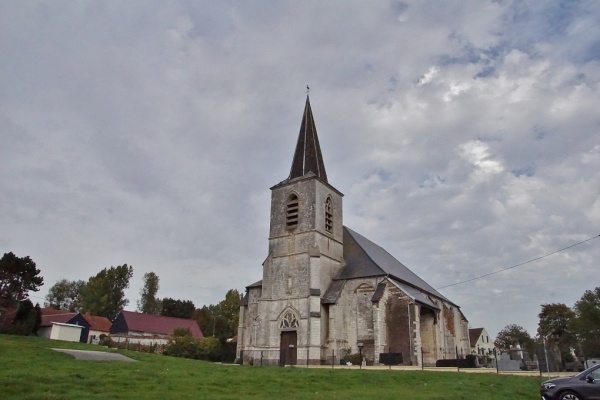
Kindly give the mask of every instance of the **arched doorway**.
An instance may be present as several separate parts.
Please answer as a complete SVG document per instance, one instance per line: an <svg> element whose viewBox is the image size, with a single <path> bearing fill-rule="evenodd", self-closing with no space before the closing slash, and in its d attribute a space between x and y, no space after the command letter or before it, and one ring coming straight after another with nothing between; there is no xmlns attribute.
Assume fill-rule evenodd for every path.
<svg viewBox="0 0 600 400"><path fill-rule="evenodd" d="M283 316L280 322L279 327L281 331L280 344L280 358L279 363L281 366L288 365L297 365L297 336L298 320L295 315L291 310L286 311Z"/></svg>

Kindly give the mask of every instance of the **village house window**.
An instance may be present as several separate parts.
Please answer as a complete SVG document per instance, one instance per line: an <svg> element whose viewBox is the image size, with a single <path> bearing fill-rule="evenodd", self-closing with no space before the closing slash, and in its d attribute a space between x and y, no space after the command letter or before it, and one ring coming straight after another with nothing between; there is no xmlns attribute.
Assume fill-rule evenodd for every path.
<svg viewBox="0 0 600 400"><path fill-rule="evenodd" d="M291 194L288 199L286 206L286 227L290 229L296 228L298 224L299 207L299 203L298 198L295 194Z"/></svg>
<svg viewBox="0 0 600 400"><path fill-rule="evenodd" d="M331 197L328 196L325 203L325 230L330 233L334 232L333 231L333 209Z"/></svg>
<svg viewBox="0 0 600 400"><path fill-rule="evenodd" d="M298 328L298 321L296 317L293 312L290 311L286 312L286 313L281 321L280 325L280 329L294 329Z"/></svg>

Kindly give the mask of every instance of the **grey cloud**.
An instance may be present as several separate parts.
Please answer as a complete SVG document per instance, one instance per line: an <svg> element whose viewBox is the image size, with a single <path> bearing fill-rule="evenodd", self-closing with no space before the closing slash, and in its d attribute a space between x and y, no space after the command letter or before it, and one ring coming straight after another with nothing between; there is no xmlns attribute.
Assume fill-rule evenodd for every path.
<svg viewBox="0 0 600 400"><path fill-rule="evenodd" d="M590 236L600 220L597 110L600 72L596 62L594 23L600 15L594 2L577 2L567 10L540 3L407 2L334 4L273 2L268 4L193 2L8 2L0 4L0 45L5 56L0 59L0 169L5 172L0 180L0 250L33 257L48 282L40 296L59 278L84 279L113 264L132 263L135 273L128 295L134 307L144 271L155 271L161 278L161 295L193 300L198 305L218 302L229 288L241 288L259 279L268 244L270 187L288 176L307 84L330 182L344 193L345 224L380 244L435 287L440 287L522 262ZM540 303L563 302L570 306L590 285L583 273L598 258L598 247L593 242L564 254L477 281L443 289L443 294L460 304L471 323L494 333L509 323L519 323L534 334ZM470 160L460 149L472 143ZM575 289L560 291L561 282Z"/></svg>

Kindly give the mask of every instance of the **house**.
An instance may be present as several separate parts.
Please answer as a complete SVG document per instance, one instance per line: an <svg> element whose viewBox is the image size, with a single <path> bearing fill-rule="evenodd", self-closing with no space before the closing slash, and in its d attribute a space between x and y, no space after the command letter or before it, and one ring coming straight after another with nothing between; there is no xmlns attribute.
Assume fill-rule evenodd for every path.
<svg viewBox="0 0 600 400"><path fill-rule="evenodd" d="M75 312L70 312L63 310L57 310L42 308L41 311L42 315L40 328L38 330L38 336L54 340L60 340L76 342L82 341L84 334L85 325L81 322L80 314Z"/></svg>
<svg viewBox="0 0 600 400"><path fill-rule="evenodd" d="M299 134L288 178L271 187L271 208L268 253L263 265L262 279L248 286L240 308L237 348L237 359L243 363L284 364L328 364L349 353L358 355L369 364L393 363L408 365L435 365L437 360L463 357L470 354L468 323L459 306L436 290L381 247L343 224L343 194L328 181L309 98L307 96Z"/></svg>
<svg viewBox="0 0 600 400"><path fill-rule="evenodd" d="M108 318L99 316L94 316L88 313L84 313L83 317L88 324L88 336L86 340L87 343L98 343L100 335L104 335L109 336L112 323Z"/></svg>
<svg viewBox="0 0 600 400"><path fill-rule="evenodd" d="M53 338L52 330L56 329L53 324L68 324L81 326L79 341L83 343L96 343L101 333L108 335L112 324L108 318L99 316L93 316L88 313L84 314L62 310L57 310L49 308L41 308L42 320L38 335L47 338Z"/></svg>
<svg viewBox="0 0 600 400"><path fill-rule="evenodd" d="M477 356L480 364L485 365L491 365L492 359L494 356L495 345L492 339L488 333L484 328L470 328L469 331L469 337L471 349L471 354Z"/></svg>
<svg viewBox="0 0 600 400"><path fill-rule="evenodd" d="M146 345L167 344L173 332L177 329L188 329L194 338L199 339L204 337L196 321L194 320L170 317L127 311L123 310L118 315L111 327L110 332L112 340L118 342L126 342Z"/></svg>
<svg viewBox="0 0 600 400"><path fill-rule="evenodd" d="M52 331L61 329L59 328L55 328L54 324L78 325L82 326L84 325L71 322L69 322L79 314L76 312L71 312L63 310L57 310L49 308L41 308L41 324L38 330L38 336L50 339L52 338L56 338L57 334ZM81 328L76 331L81 335L82 333ZM80 341L79 337L76 341Z"/></svg>

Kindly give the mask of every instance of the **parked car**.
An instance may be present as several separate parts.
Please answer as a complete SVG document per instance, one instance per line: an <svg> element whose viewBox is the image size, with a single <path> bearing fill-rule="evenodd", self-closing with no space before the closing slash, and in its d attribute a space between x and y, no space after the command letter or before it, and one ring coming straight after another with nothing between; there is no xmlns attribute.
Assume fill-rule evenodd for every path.
<svg viewBox="0 0 600 400"><path fill-rule="evenodd" d="M546 381L541 384L540 393L542 400L600 400L600 364L597 364L574 376L557 378Z"/></svg>

